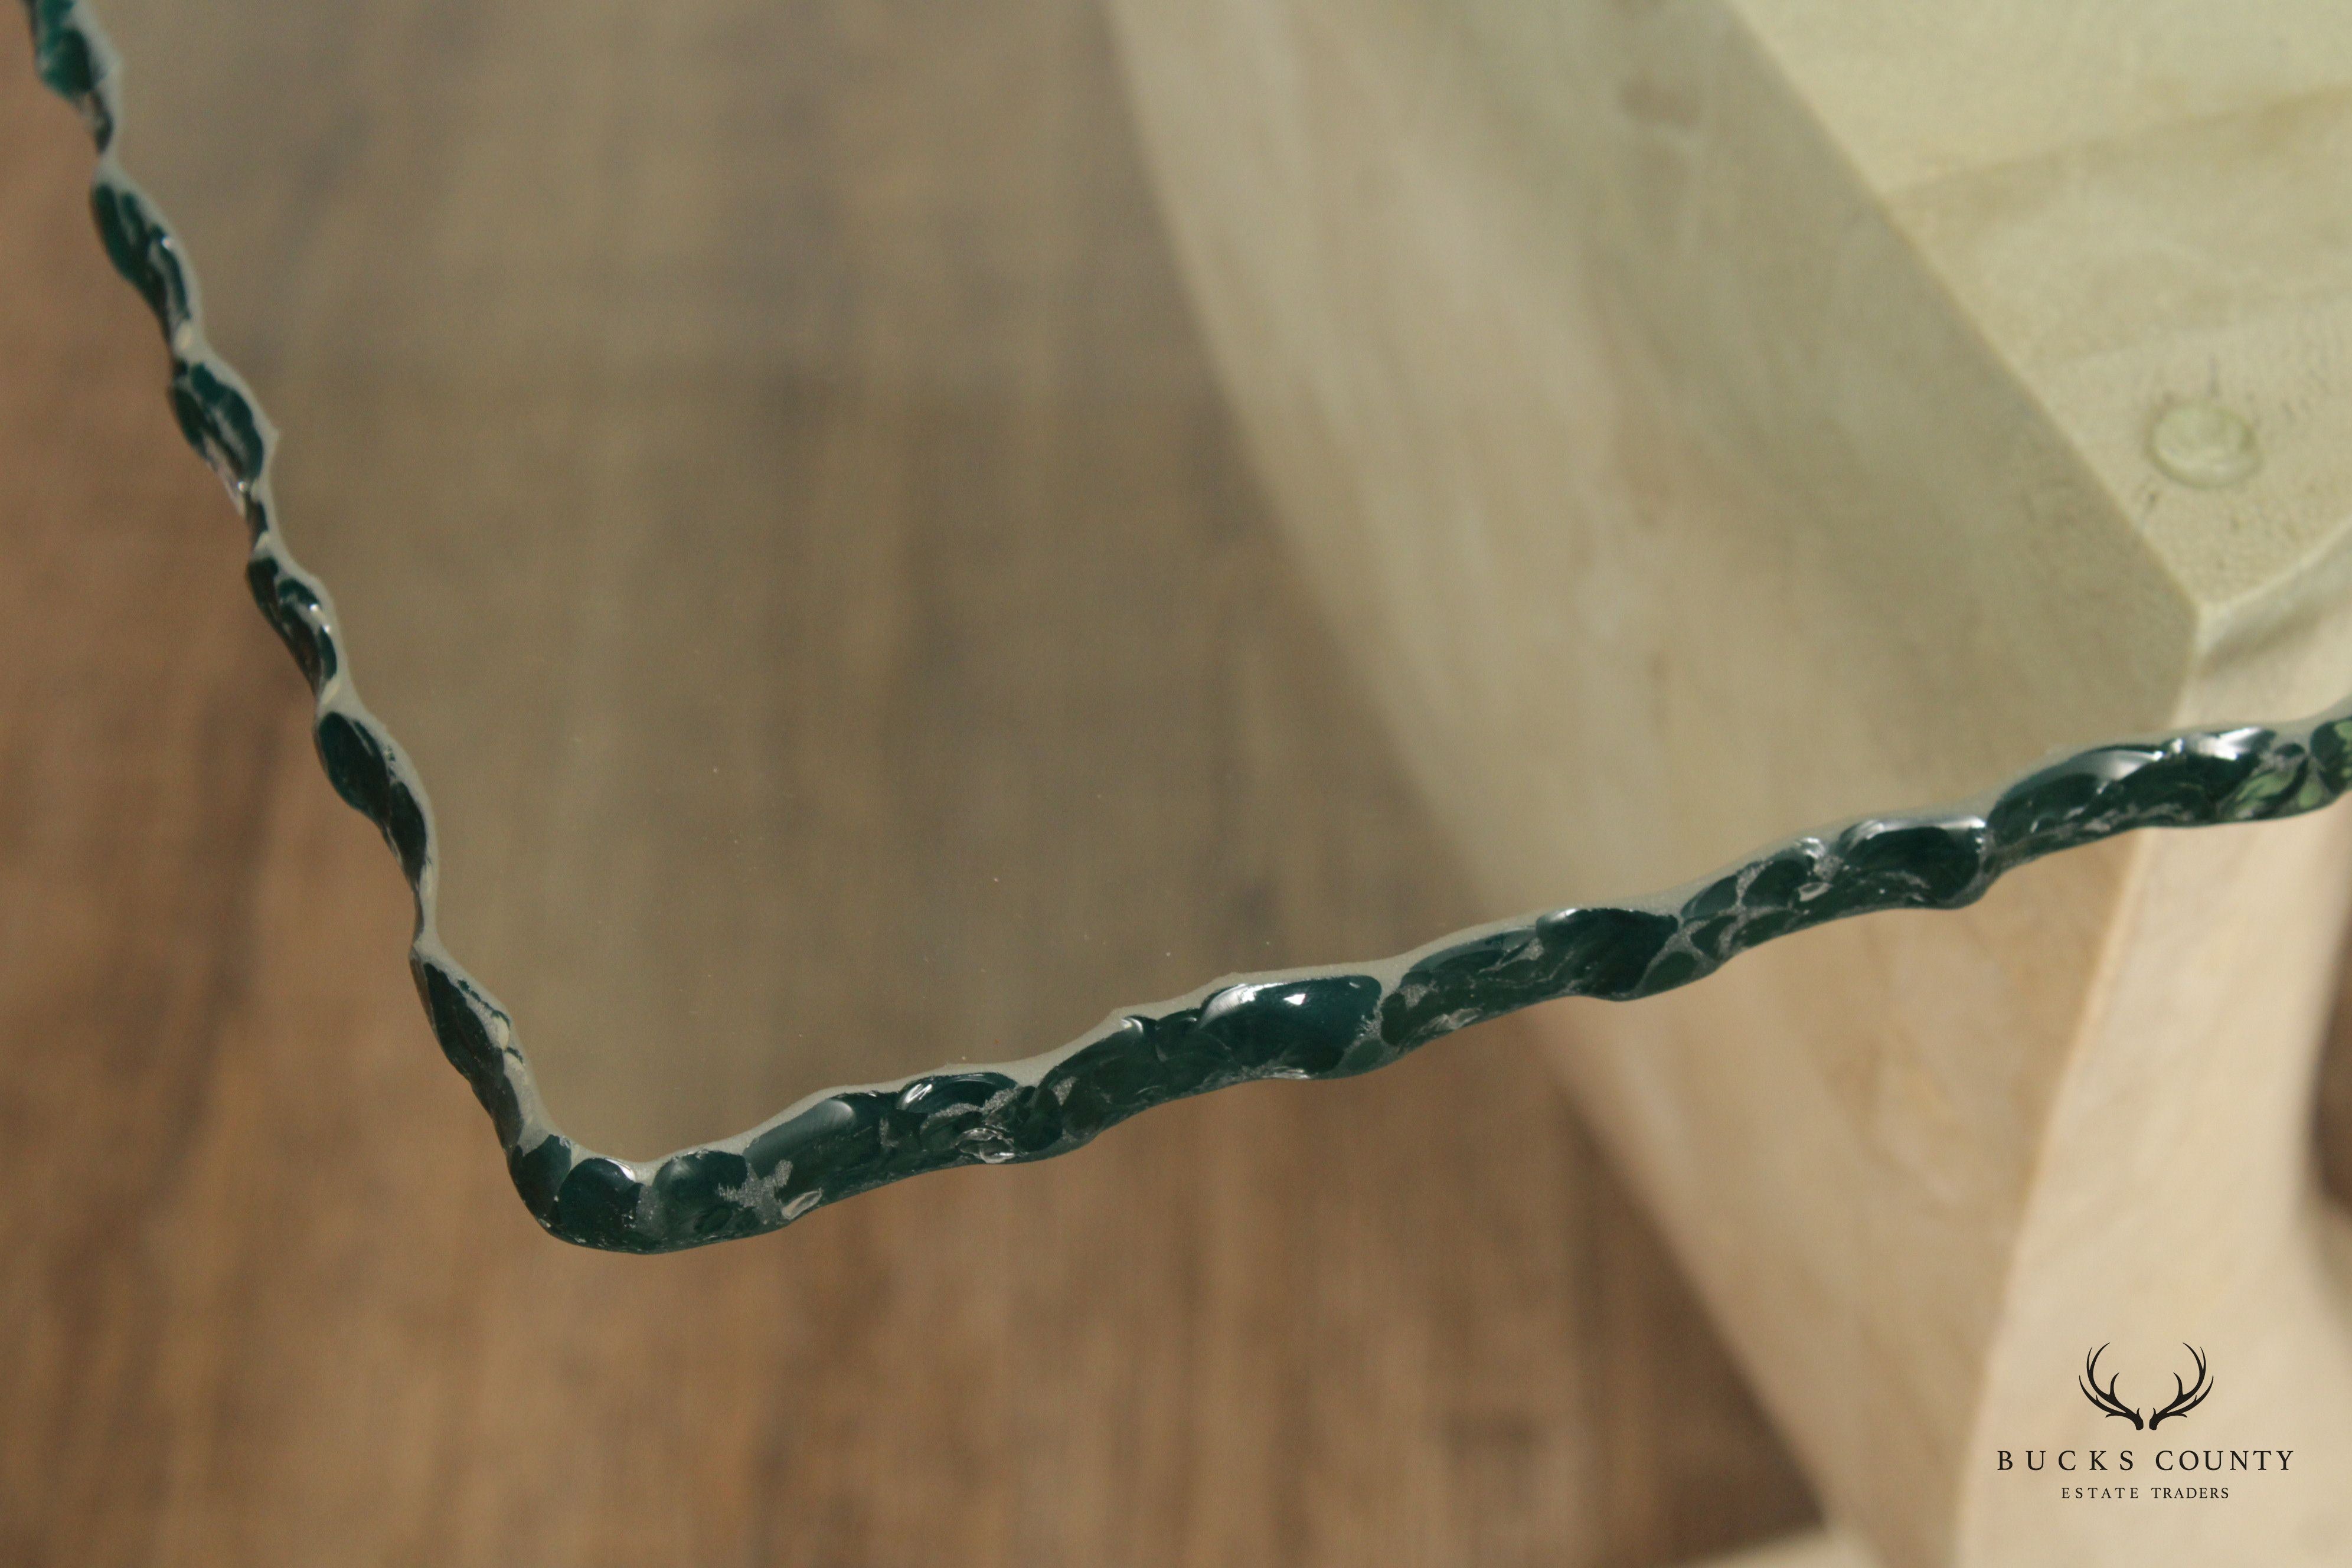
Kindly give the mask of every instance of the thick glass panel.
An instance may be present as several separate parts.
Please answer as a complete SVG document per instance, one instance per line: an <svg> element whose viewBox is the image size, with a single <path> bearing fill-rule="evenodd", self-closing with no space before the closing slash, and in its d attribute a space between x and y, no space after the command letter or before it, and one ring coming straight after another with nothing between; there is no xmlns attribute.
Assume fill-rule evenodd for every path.
<svg viewBox="0 0 2352 1568"><path fill-rule="evenodd" d="M1249 319L1254 282L1288 268L1339 300L1385 263L1333 217L1327 253L1255 256L1177 89L1183 48L1139 5L1123 35L1155 162L1136 128L1111 19L1088 0L688 5L105 0L102 20L126 65L110 76L83 8L38 3L46 71L111 138L98 206L111 248L173 328L179 405L260 529L256 589L322 690L321 748L340 788L387 827L429 911L418 967L437 1034L489 1106L533 1208L574 1240L657 1248L763 1230L827 1200L921 1168L1054 1152L1153 1102L1247 1078L1363 1071L1461 1025L1561 994L1631 998L1695 980L1741 948L1851 912L1966 903L2014 864L2113 832L2309 810L2346 786L2345 726L2235 730L2038 762L2216 714L2177 710L2200 628L2153 555L2053 552L1990 633L1978 559L1872 543L1876 490L1816 454L1908 439L1868 425L1876 394L1751 428L1678 281L1610 252L1616 175L1544 162L1612 135L1527 86L1525 60L1474 26L1365 72L1430 105L1473 79L1535 153L1367 134L1402 170L1391 205L1331 166L1333 211L1396 207L1475 289L1389 302L1458 354L1348 335L1365 312ZM2228 406L2172 398L2147 447L2200 507L2261 463ZM2070 455L2037 449L2021 394L2017 431L1953 435L2021 454L1983 480L1986 508L2072 507ZM1305 322L1370 392L1360 408L1310 374L1288 388L1252 355ZM1580 377L1622 385L1590 449L1508 428L1511 408L1579 405ZM1496 343L1482 302L1557 266L1563 305ZM1654 469L1655 516L1577 478L1613 444L1620 468ZM1509 487L1557 542L1487 560ZM2111 614L2066 608L2084 584L2147 605L2138 642L2116 654ZM1528 233L1504 222L1521 186L1560 193ZM1521 363L1559 367L1496 415L1486 406ZM1638 348L1586 363L1549 345L1604 343L1619 321ZM1235 191L1288 153L1228 160ZM1839 515L1819 529L1786 509L1815 494Z"/></svg>

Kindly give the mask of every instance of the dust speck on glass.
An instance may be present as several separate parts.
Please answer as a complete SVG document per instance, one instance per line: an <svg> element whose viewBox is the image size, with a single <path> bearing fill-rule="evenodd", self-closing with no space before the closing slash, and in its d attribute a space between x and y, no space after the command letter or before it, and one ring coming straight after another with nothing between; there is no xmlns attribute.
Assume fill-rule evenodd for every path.
<svg viewBox="0 0 2352 1568"><path fill-rule="evenodd" d="M603 1249L656 1253L766 1233L826 1204L909 1175L962 1165L1035 1160L1068 1151L1146 1108L1251 1079L1338 1078L1372 1070L1454 1030L1558 997L1633 1001L1693 983L1759 943L1848 916L1890 910L1952 910L1975 902L2002 874L2031 860L2138 828L2194 826L2290 817L2330 804L2352 783L2352 703L2305 722L2199 730L2076 751L1960 805L1854 821L1773 845L1721 874L1619 906L1556 909L1471 929L1385 961L1223 979L1175 1000L1121 1010L1066 1046L1003 1068L925 1073L888 1086L817 1092L750 1131L650 1161L626 1162L578 1144L550 1121L511 1019L444 949L436 931L436 840L423 787L399 747L355 698L326 593L289 554L276 523L270 480L275 433L238 374L208 348L191 262L152 202L116 161L114 59L89 11L77 0L26 0L42 80L79 110L98 148L91 206L109 258L154 312L170 351L170 401L187 439L223 479L250 528L249 588L313 689L315 744L336 791L381 829L413 889L418 919L410 961L435 1036L489 1114L520 1196L540 1224L562 1239ZM2183 483L2234 484L2261 460L2250 429L2226 407L2186 403L2161 413L2149 433L2150 455Z"/></svg>

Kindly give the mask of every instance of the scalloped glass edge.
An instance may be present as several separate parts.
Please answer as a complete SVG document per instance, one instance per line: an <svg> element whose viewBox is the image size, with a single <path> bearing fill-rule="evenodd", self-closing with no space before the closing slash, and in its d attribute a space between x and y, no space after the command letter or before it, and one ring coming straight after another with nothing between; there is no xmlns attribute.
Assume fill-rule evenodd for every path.
<svg viewBox="0 0 2352 1568"><path fill-rule="evenodd" d="M1690 984L1759 943L1839 918L1887 910L1953 910L1974 902L2006 871L2044 856L2143 827L2209 826L2294 816L2332 804L2352 783L2352 700L2305 722L2188 730L2058 755L2011 784L1954 806L1852 822L1787 839L1718 874L1624 905L1552 910L1465 930L1386 961L1223 978L1173 1000L1118 1010L1078 1040L1019 1062L816 1092L748 1131L645 1162L627 1162L579 1145L549 1121L510 1018L442 947L436 930L436 848L426 795L412 764L357 698L326 589L294 562L277 529L268 476L276 434L241 378L205 344L193 267L151 199L122 171L114 154L116 58L84 0L26 0L40 79L79 110L97 147L91 207L108 257L157 317L170 353L169 398L184 437L223 480L250 529L249 589L312 688L314 743L336 792L380 829L407 878L417 914L410 963L434 1036L490 1116L519 1194L536 1221L556 1237L591 1247L652 1254L764 1234L825 1205L906 1177L964 1165L1032 1161L1066 1152L1148 1108L1249 1080L1344 1078L1382 1067L1442 1036L1546 1001L1579 996L1626 1002Z"/></svg>

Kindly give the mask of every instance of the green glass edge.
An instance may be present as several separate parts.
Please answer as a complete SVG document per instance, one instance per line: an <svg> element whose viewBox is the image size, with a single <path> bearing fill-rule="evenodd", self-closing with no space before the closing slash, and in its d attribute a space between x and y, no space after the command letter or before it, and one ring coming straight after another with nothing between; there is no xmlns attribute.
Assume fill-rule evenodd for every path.
<svg viewBox="0 0 2352 1568"><path fill-rule="evenodd" d="M170 400L184 436L228 487L250 530L249 588L311 686L318 753L338 794L382 830L412 889L417 915L410 964L436 1040L490 1116L518 1192L536 1221L562 1240L620 1252L666 1252L773 1231L819 1206L926 1171L1050 1158L1153 1106L1255 1079L1339 1079L1380 1068L1445 1034L1542 1002L1573 996L1633 1001L1695 982L1756 944L1834 920L1883 910L1951 910L1975 902L2004 872L2041 857L2143 827L2206 826L2289 817L2329 805L2352 783L2352 702L2302 723L2199 730L2089 749L2054 760L1970 804L1901 816L1867 818L1782 843L1717 876L1620 907L1565 908L1477 928L1377 963L1223 979L1174 1001L1120 1011L1080 1040L1020 1063L815 1094L747 1132L646 1162L626 1162L579 1145L549 1121L509 1015L443 950L434 928L436 843L423 784L396 744L357 699L324 588L295 563L276 526L268 478L275 436L250 391L205 344L193 268L154 205L114 160L116 58L83 0L25 0L42 81L78 108L98 148L91 206L108 257L154 312L170 353Z"/></svg>

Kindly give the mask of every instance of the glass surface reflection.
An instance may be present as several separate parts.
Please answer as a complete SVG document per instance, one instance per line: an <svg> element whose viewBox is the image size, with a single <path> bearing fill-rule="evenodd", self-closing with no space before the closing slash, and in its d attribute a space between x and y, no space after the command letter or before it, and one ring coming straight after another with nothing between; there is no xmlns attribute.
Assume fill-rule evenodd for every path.
<svg viewBox="0 0 2352 1568"><path fill-rule="evenodd" d="M122 0L101 17L128 65L123 156L199 259L208 337L285 427L274 487L291 551L331 588L361 693L426 781L440 845L438 921L446 947L519 1019L554 1118L591 1144L637 1157L736 1131L816 1089L1027 1055L1087 1029L1115 1003L1180 993L1217 973L1399 952L1473 911L1269 524L1184 303L1119 95L1106 22L1092 5L824 7L374 5L354 11Z"/></svg>
<svg viewBox="0 0 2352 1568"><path fill-rule="evenodd" d="M1635 167L1671 95L1549 93L1484 22L1353 70L1425 116L1335 140L1361 167L1253 121L1246 70L1193 73L1160 13L1128 8L1128 58L1174 230L1156 205L1107 16L1081 0L827 6L376 4L354 11L106 0L126 72L119 153L203 271L205 335L285 427L269 478L290 552L332 590L336 647L431 794L438 939L505 1014L435 969L425 979L444 1045L481 1087L526 1040L544 1108L484 1088L533 1205L577 1240L665 1247L747 1232L913 1168L1051 1152L1149 1102L1243 1077L1361 1070L1465 1022L1562 991L1629 997L1688 981L1742 947L1849 911L1964 902L2010 865L2114 831L2309 810L2344 787L2340 726L2103 754L1952 816L1770 847L1806 826L1979 795L2058 749L2234 715L2233 692L2318 687L2218 656L2195 588L2267 571L2256 630L2302 614L2285 562L2202 562L2192 496L2139 536L2074 526L2144 451L2137 406L2110 453L2053 445L2004 366L1930 334L1916 349L1926 395L1828 355L1748 406L1725 322L1676 310L1689 279L1610 251L1619 142ZM1213 974L1352 965L1087 1036L1113 1054L1083 1083L1052 1064L851 1102L821 1091L1046 1052L1127 1002L1184 994ZM1647 901L1476 936L1410 966L1383 957L1535 907ZM651 1157L749 1128L799 1101L801 1121L697 1163ZM1493 111L1457 144L1435 132L1465 75ZM1991 414L1980 427L1905 428L1912 397ZM1909 254L1824 223L1858 277ZM365 737L341 730L345 789L375 811ZM60 60L81 12L43 5L53 85L75 88ZM1871 338L1785 272L1835 345ZM541 1142L541 1112L583 1144L647 1163L638 1171ZM116 253L162 254L118 202ZM1922 468L1934 502L1881 526ZM2285 483L2313 483L2302 447L2271 455ZM1650 897L1748 857L1735 878Z"/></svg>

